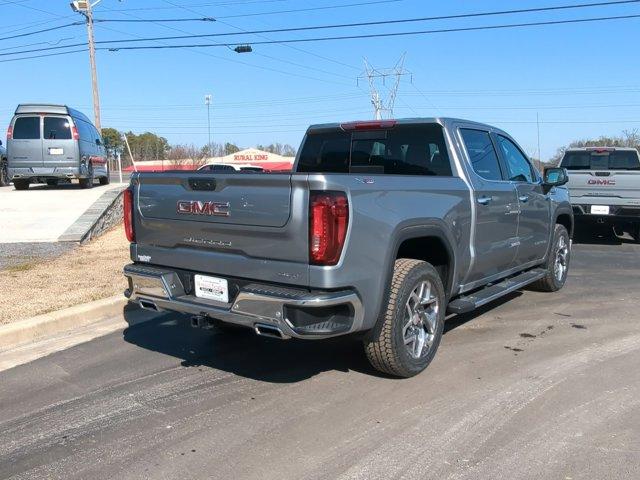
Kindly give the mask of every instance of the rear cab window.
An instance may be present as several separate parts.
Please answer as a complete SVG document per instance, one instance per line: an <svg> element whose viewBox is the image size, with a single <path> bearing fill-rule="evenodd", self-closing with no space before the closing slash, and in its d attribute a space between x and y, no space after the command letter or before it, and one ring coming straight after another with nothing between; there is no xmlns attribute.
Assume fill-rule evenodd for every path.
<svg viewBox="0 0 640 480"><path fill-rule="evenodd" d="M62 117L45 116L43 122L44 140L68 140L72 139L71 125L68 118Z"/></svg>
<svg viewBox="0 0 640 480"><path fill-rule="evenodd" d="M314 173L355 173L400 175L452 176L452 170L441 126L436 124L396 125L390 128L346 131L342 129L334 129L308 133L301 151L297 167L297 172Z"/></svg>
<svg viewBox="0 0 640 480"><path fill-rule="evenodd" d="M619 150L595 149L594 150L574 151L566 151L560 166L570 170L640 170L640 160L637 151L627 150Z"/></svg>
<svg viewBox="0 0 640 480"><path fill-rule="evenodd" d="M19 140L40 140L40 116L23 116L21 117L17 117L14 122L12 138Z"/></svg>

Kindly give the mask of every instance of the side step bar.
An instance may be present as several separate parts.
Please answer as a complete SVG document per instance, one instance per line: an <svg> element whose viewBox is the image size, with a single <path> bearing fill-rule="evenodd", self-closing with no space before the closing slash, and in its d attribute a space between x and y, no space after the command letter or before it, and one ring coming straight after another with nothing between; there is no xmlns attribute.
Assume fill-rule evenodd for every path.
<svg viewBox="0 0 640 480"><path fill-rule="evenodd" d="M465 296L459 297L449 303L447 310L448 313L452 313L459 314L469 312L514 291L518 290L535 281L545 276L547 272L539 268L525 272L490 285Z"/></svg>

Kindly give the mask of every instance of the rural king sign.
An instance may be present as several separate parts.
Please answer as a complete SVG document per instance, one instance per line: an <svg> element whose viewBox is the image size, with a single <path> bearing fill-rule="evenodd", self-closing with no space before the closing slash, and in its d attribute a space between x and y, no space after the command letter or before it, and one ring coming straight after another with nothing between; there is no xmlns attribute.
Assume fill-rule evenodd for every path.
<svg viewBox="0 0 640 480"><path fill-rule="evenodd" d="M233 159L234 161L239 162L265 161L269 160L269 154L256 154L248 153L250 154L242 153L237 153L239 154L234 154Z"/></svg>

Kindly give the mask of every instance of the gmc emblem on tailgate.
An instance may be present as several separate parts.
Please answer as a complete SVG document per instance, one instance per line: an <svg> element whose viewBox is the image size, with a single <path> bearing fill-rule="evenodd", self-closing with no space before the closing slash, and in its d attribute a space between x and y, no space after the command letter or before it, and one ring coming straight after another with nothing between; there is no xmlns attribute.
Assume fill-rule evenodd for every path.
<svg viewBox="0 0 640 480"><path fill-rule="evenodd" d="M230 206L229 202L217 202L209 201L205 202L199 201L177 201L177 213L180 214L214 216L230 216Z"/></svg>
<svg viewBox="0 0 640 480"><path fill-rule="evenodd" d="M589 184L587 185L596 185L611 186L615 186L616 184L615 180L601 179L589 179L587 183Z"/></svg>

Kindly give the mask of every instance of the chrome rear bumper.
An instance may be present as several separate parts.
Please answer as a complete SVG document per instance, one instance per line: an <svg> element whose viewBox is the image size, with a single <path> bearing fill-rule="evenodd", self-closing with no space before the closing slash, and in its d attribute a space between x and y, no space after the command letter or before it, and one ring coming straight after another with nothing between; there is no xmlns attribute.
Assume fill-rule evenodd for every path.
<svg viewBox="0 0 640 480"><path fill-rule="evenodd" d="M181 277L190 273L179 273L168 269L138 264L131 264L124 267L124 275L129 279L129 289L125 293L131 302L138 303L142 308L159 311L172 311L210 318L251 328L257 331L256 327L268 326L281 330L283 339L287 337L321 339L351 333L362 329L364 313L362 303L356 293L352 290L330 291L312 291L260 284L247 284L241 287L236 295L227 303L198 298L186 290ZM315 323L301 326L299 318L313 318L320 320ZM325 313L329 316L325 319L321 318Z"/></svg>

